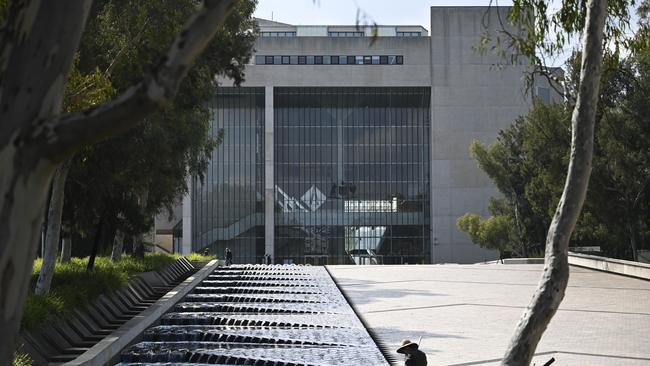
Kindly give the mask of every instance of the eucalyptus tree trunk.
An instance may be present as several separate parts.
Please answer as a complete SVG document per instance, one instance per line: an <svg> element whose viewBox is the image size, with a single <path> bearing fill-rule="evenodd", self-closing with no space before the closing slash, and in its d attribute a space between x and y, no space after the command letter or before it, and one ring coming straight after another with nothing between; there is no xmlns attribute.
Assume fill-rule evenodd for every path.
<svg viewBox="0 0 650 366"><path fill-rule="evenodd" d="M571 155L563 193L548 231L546 240L545 263L543 274L530 304L520 320L502 361L502 365L517 366L530 364L538 343L560 304L564 296L569 277L568 250L569 241L579 216L586 196L592 163L595 117L598 100L602 63L603 32L607 11L607 0L588 0L587 12L582 41L583 46L578 97L572 116L572 132Z"/></svg>
<svg viewBox="0 0 650 366"><path fill-rule="evenodd" d="M63 146L57 147L57 132L48 119L60 112L66 74L70 68L84 26L90 3L79 1L56 2L52 1L16 2L11 3L0 39L0 170L0 260L0 328L2 332L0 339L0 365L10 365L13 353L15 336L19 328L34 258L37 250L49 186L56 168L65 159L61 157Z"/></svg>
<svg viewBox="0 0 650 366"><path fill-rule="evenodd" d="M111 256L111 260L115 262L120 260L122 255L124 243L124 235L121 230L117 230L113 243L112 251Z"/></svg>
<svg viewBox="0 0 650 366"><path fill-rule="evenodd" d="M153 66L143 79L109 102L89 110L65 114L60 114L66 77L77 49L92 2L91 0L76 0L56 1L32 0L28 1L10 1L6 10L6 21L0 27L0 280L0 366L11 364L34 259L37 252L49 185L58 166L86 144L92 144L125 131L134 126L145 116L168 103L173 99L183 78L235 5L236 0L207 0L187 22L162 60Z"/></svg>
<svg viewBox="0 0 650 366"><path fill-rule="evenodd" d="M134 257L139 258L144 258L145 249L144 242L144 233L140 233L134 237L134 241L133 246L134 244L133 253ZM148 190L146 190L140 194L138 201L141 208L143 212L146 212L147 201L148 199Z"/></svg>
<svg viewBox="0 0 650 366"><path fill-rule="evenodd" d="M61 233L61 218L63 209L64 199L65 183L68 173L68 165L64 164L56 170L52 183L52 189L48 211L46 235L43 254L43 261L35 289L36 295L43 295L49 293L54 272Z"/></svg>
<svg viewBox="0 0 650 366"><path fill-rule="evenodd" d="M630 248L632 252L632 256L634 261L638 261L638 252L637 248L636 231L632 222L633 218L628 218L627 223L627 228L629 236L630 246Z"/></svg>
<svg viewBox="0 0 650 366"><path fill-rule="evenodd" d="M64 233L61 242L61 248L60 263L66 263L70 262L71 256L71 249L72 243L71 238L69 233Z"/></svg>
<svg viewBox="0 0 650 366"><path fill-rule="evenodd" d="M93 245L89 257L86 269L86 271L91 272L94 270L95 261L99 248L102 238L105 234L106 230L105 223L106 220L103 214L102 214L99 219L98 223L95 230L95 235L93 241Z"/></svg>

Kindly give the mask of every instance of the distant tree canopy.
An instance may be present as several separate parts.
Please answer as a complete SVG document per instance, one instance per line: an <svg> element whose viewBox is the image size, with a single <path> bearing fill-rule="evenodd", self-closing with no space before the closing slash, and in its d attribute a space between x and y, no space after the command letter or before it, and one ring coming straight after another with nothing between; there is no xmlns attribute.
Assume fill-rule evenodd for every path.
<svg viewBox="0 0 650 366"><path fill-rule="evenodd" d="M128 235L137 235L150 230L154 215L166 209L170 211L174 204L187 190L187 176L203 174L211 153L220 141L211 137L209 102L215 92L217 75L230 76L237 85L244 79L243 69L251 57L253 44L257 34L257 25L252 16L257 0L238 1L237 7L229 16L224 27L220 29L184 79L174 102L163 110L150 115L137 126L126 133L94 145L84 147L72 160L65 193L64 220L72 224L73 231L83 236L93 235L101 220L104 224L104 242L110 243L117 229ZM139 1L117 0L94 1L79 51L78 68L84 74L99 74L98 79L76 87L74 91L66 92L66 99L75 95L93 93L103 85L97 81L108 83L118 92L122 92L140 79L151 63L161 58L188 17L197 9L198 3L192 0L149 0Z"/></svg>
<svg viewBox="0 0 650 366"><path fill-rule="evenodd" d="M605 255L625 259L637 259L637 249L650 249L650 103L650 37L643 26L633 40L630 55L620 59L610 53L605 59L605 66L601 84L600 102L597 115L592 176L585 205L571 240L573 246L600 246ZM567 104L546 105L537 100L529 114L516 120L510 127L501 131L495 143L488 146L475 140L470 147L471 154L501 192L501 197L491 198L488 210L491 216L487 219L469 213L458 220L458 227L469 235L473 242L489 248L512 248L517 255L525 256L543 251L546 231L551 221L564 185L570 151L572 96L568 95ZM579 54L575 54L569 61L567 67L567 92L578 90ZM481 232L500 222L511 222L498 238L489 239Z"/></svg>

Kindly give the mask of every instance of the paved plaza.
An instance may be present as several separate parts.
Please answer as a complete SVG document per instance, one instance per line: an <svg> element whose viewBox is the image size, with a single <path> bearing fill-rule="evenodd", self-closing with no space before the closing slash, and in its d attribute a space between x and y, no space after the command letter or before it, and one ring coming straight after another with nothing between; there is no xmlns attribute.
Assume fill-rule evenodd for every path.
<svg viewBox="0 0 650 366"><path fill-rule="evenodd" d="M421 348L428 356L430 365L496 365L502 356L520 315L528 304L540 276L542 265L516 265L479 264L473 265L373 266L328 266L329 271L369 326L377 333L380 339L395 349L402 338L408 338L415 341L422 337ZM650 365L650 282L572 266L570 280L565 299L546 332L538 348L535 363L540 366L553 357L557 360L552 365Z"/></svg>

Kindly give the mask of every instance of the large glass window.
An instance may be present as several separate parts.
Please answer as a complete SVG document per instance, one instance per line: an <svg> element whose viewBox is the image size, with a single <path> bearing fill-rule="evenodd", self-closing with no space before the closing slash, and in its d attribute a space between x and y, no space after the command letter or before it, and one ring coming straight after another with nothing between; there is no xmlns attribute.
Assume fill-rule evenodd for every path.
<svg viewBox="0 0 650 366"><path fill-rule="evenodd" d="M403 63L403 55L387 56L341 56L337 55L327 56L320 55L308 56L299 55L287 56L255 55L255 64L278 65L331 65L382 65L394 65Z"/></svg>
<svg viewBox="0 0 650 366"><path fill-rule="evenodd" d="M274 32L262 32L259 34L263 37L294 37L296 36L296 32L278 32L272 31Z"/></svg>
<svg viewBox="0 0 650 366"><path fill-rule="evenodd" d="M430 259L429 207L429 112L430 88L275 88L274 103L275 242L276 260L280 263L302 263L321 264L428 263Z"/></svg>
<svg viewBox="0 0 650 366"><path fill-rule="evenodd" d="M422 33L420 32L396 32L396 36L399 37L418 37L422 36Z"/></svg>
<svg viewBox="0 0 650 366"><path fill-rule="evenodd" d="M332 32L328 32L329 37L362 37L365 35L364 32L358 31L349 31L345 32L335 31L330 31Z"/></svg>
<svg viewBox="0 0 650 366"><path fill-rule="evenodd" d="M222 142L212 152L211 161L203 178L195 177L192 189L192 250L199 251L208 248L211 252L223 258L226 246L231 249L236 263L260 263L264 255L264 193L263 189L264 175L264 88L218 88L216 97L211 104L212 119L210 132L213 138L223 137Z"/></svg>

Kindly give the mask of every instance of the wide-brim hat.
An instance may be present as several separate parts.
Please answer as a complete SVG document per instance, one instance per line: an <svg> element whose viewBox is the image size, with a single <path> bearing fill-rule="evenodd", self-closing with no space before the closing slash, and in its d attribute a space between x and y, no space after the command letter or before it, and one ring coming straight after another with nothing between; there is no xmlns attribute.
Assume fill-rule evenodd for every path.
<svg viewBox="0 0 650 366"><path fill-rule="evenodd" d="M401 346L395 351L398 353L405 353L403 352L406 348L410 347L414 347L412 346L418 347L418 344L411 341L407 339L403 340L402 339Z"/></svg>

